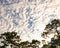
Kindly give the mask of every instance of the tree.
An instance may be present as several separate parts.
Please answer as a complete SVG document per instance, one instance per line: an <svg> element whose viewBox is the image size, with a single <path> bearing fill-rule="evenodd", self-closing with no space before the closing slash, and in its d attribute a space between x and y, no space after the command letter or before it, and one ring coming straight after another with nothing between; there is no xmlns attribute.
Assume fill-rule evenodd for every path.
<svg viewBox="0 0 60 48"><path fill-rule="evenodd" d="M39 48L40 42L41 41L36 40L31 40L33 41L29 44L33 47L31 48Z"/></svg>
<svg viewBox="0 0 60 48"><path fill-rule="evenodd" d="M48 30L53 30L54 29L58 35L60 34L58 28L59 26L60 28L60 20L59 19L55 19L51 21L52 22L47 25L46 24L46 28L50 29Z"/></svg>
<svg viewBox="0 0 60 48"><path fill-rule="evenodd" d="M55 19L53 20L49 23L47 24L45 28L43 34L42 32L42 36L47 36L48 34L57 33L58 36L60 33L60 20L59 19Z"/></svg>
<svg viewBox="0 0 60 48"><path fill-rule="evenodd" d="M50 46L46 44L44 44L42 48L50 48Z"/></svg>
<svg viewBox="0 0 60 48"><path fill-rule="evenodd" d="M32 40L32 42L25 41L20 43L20 48L39 48L40 42L37 40Z"/></svg>
<svg viewBox="0 0 60 48"><path fill-rule="evenodd" d="M30 42L26 41L22 42L20 42L20 48L27 48L28 45L30 45Z"/></svg>
<svg viewBox="0 0 60 48"><path fill-rule="evenodd" d="M16 32L6 32L0 35L0 39L2 39L4 40L0 42L4 44L3 46L0 46L6 48L7 45L8 47L10 43L11 44L11 48L12 48L13 45L17 47L19 47L20 37L21 36L18 36Z"/></svg>
<svg viewBox="0 0 60 48"><path fill-rule="evenodd" d="M58 48L59 47L60 48L60 20L59 19L55 19L53 20L49 23L47 24L43 33L42 34L43 38L44 37L46 36L46 38L48 34L53 34L54 32L54 36L55 37L51 38L51 42L48 43L48 45L43 45L43 47L41 48ZM56 33L56 34L55 35L55 33Z"/></svg>
<svg viewBox="0 0 60 48"><path fill-rule="evenodd" d="M32 40L32 42L26 41L21 42L20 36L17 35L17 32L6 32L0 35L0 39L4 39L0 42L4 44L1 46L0 47L1 48L6 48L10 45L11 48L39 48L39 44L41 43L37 40Z"/></svg>

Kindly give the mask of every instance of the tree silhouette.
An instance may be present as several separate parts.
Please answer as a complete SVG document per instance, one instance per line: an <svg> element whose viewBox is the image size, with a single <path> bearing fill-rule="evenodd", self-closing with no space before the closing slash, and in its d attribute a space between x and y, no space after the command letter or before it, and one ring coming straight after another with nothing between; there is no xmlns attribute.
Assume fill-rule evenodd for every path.
<svg viewBox="0 0 60 48"><path fill-rule="evenodd" d="M42 48L50 48L50 46L46 44L45 45L44 44Z"/></svg>
<svg viewBox="0 0 60 48"><path fill-rule="evenodd" d="M21 42L20 36L17 35L17 32L6 32L0 35L0 39L4 39L0 42L4 44L1 46L0 47L1 48L6 48L10 45L11 48L39 48L40 42L37 40L32 40L32 42L26 41Z"/></svg>
<svg viewBox="0 0 60 48"><path fill-rule="evenodd" d="M31 40L33 41L29 44L33 47L31 48L39 48L40 42L41 41L36 40Z"/></svg>
<svg viewBox="0 0 60 48"><path fill-rule="evenodd" d="M30 42L26 41L20 43L20 48L28 48L28 47L30 44Z"/></svg>
<svg viewBox="0 0 60 48"><path fill-rule="evenodd" d="M58 30L57 29L59 26L60 28L60 20L59 19L55 19L51 21L52 22L47 25L46 24L46 28L48 28L50 30L54 29L57 33L59 35L60 34Z"/></svg>
<svg viewBox="0 0 60 48"><path fill-rule="evenodd" d="M46 35L53 34L54 32L54 36L55 37L51 38L51 43L50 41L47 45L43 45L43 47L41 48L60 48L60 20L59 19L55 19L53 20L49 23L47 24L43 33L42 34L42 35L44 38L48 36Z"/></svg>
<svg viewBox="0 0 60 48"><path fill-rule="evenodd" d="M37 40L32 40L32 42L25 41L20 43L20 48L39 48L40 42Z"/></svg>
<svg viewBox="0 0 60 48"><path fill-rule="evenodd" d="M0 35L0 39L2 39L4 40L0 42L4 44L2 47L7 48L5 47L9 45L10 44L11 44L11 48L12 48L12 44L13 45L18 47L19 46L20 36L18 36L16 32L6 32Z"/></svg>
<svg viewBox="0 0 60 48"><path fill-rule="evenodd" d="M46 36L46 38L48 34L57 33L58 36L60 33L59 29L60 31L60 20L59 19L55 19L53 20L49 23L46 25L45 30L42 34L42 36Z"/></svg>

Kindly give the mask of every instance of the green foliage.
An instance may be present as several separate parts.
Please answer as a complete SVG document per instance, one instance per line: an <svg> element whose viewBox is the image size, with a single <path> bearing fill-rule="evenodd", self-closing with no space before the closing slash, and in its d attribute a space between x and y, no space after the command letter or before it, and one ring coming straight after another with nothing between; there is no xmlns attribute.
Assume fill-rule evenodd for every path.
<svg viewBox="0 0 60 48"><path fill-rule="evenodd" d="M40 48L39 47L40 42L37 40L32 40L32 42L26 41L21 42L20 36L18 36L16 32L6 32L0 35L0 39L4 39L0 42L3 43L3 46L0 46L0 48L7 48L5 47L9 46L10 43L11 48L38 48L36 47Z"/></svg>
<svg viewBox="0 0 60 48"><path fill-rule="evenodd" d="M36 43L40 44L41 43L37 40L32 40L32 44L36 44Z"/></svg>
<svg viewBox="0 0 60 48"><path fill-rule="evenodd" d="M0 35L1 38L0 39L2 39L4 40L0 42L4 44L4 46L3 44L4 48L10 44L12 45L19 46L18 40L20 40L20 36L18 36L16 32L6 32Z"/></svg>
<svg viewBox="0 0 60 48"><path fill-rule="evenodd" d="M40 42L37 40L31 40L33 41L29 44L34 48L38 48L37 47L39 48Z"/></svg>
<svg viewBox="0 0 60 48"><path fill-rule="evenodd" d="M34 48L38 48L36 47L40 48L39 47L40 42L37 40L32 40L32 42L25 41L20 43L20 47L23 48L31 48L29 47Z"/></svg>
<svg viewBox="0 0 60 48"><path fill-rule="evenodd" d="M59 30L57 30L59 26L60 28L60 20L59 19L55 19L53 20L49 23L47 24L43 33L42 32L42 36L46 36L47 38L47 35L52 33L54 33L52 32L57 33L59 36L60 32ZM54 30L55 31L53 31L53 30Z"/></svg>
<svg viewBox="0 0 60 48"><path fill-rule="evenodd" d="M60 37L59 39L55 39L53 38L52 37L51 42L49 42L47 46L46 44L44 45L43 46L42 48L58 48L59 45L60 47Z"/></svg>
<svg viewBox="0 0 60 48"><path fill-rule="evenodd" d="M50 46L46 44L45 45L44 44L42 48L50 48Z"/></svg>
<svg viewBox="0 0 60 48"><path fill-rule="evenodd" d="M21 41L20 46L22 48L27 48L28 45L30 45L30 42L26 41L22 42Z"/></svg>
<svg viewBox="0 0 60 48"><path fill-rule="evenodd" d="M46 28L51 28L52 30L55 26L56 27L60 26L60 20L59 19L55 19L51 21L52 22L48 24L47 23Z"/></svg>
<svg viewBox="0 0 60 48"><path fill-rule="evenodd" d="M2 34L1 35L6 37L6 39L12 39L18 34L15 32L4 32L6 33Z"/></svg>
<svg viewBox="0 0 60 48"><path fill-rule="evenodd" d="M58 45L59 47L60 45L60 38L56 39L52 38L50 44L54 46Z"/></svg>
<svg viewBox="0 0 60 48"><path fill-rule="evenodd" d="M47 32L43 32L42 35L42 36L45 35L43 36L48 35L50 32L52 35L53 31L54 28L55 31L53 32L57 33L56 37L58 38L55 38L55 34L53 38L51 38L51 42L50 42L46 45L47 44L43 45L43 47L41 48L60 48L60 47L57 46L60 46L60 34L58 30L57 29L59 26L60 28L60 20L59 19L55 19L50 22L52 23L48 23L46 26L45 31ZM47 37L48 36L46 36L46 37Z"/></svg>
<svg viewBox="0 0 60 48"><path fill-rule="evenodd" d="M58 32L57 28L60 27L60 20L59 19L55 19L50 22L52 23L47 24L45 29L47 29L51 30L55 29L56 33L59 34L59 30Z"/></svg>

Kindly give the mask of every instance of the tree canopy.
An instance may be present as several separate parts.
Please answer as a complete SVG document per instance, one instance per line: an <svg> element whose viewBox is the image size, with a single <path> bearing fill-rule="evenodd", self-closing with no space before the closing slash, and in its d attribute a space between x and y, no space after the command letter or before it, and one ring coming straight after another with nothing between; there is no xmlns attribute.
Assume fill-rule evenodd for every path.
<svg viewBox="0 0 60 48"><path fill-rule="evenodd" d="M17 35L17 32L6 32L0 35L0 39L4 39L0 42L4 44L1 46L0 47L1 48L5 48L9 46L9 44L11 48L37 48L38 47L39 48L40 41L36 40L32 40L32 42L26 41L21 42L20 36Z"/></svg>
<svg viewBox="0 0 60 48"><path fill-rule="evenodd" d="M46 45L47 44L43 45L43 47L41 48L60 48L60 20L59 19L55 19L53 20L49 23L47 24L43 33L42 32L42 37L46 38L44 37L46 36L47 37L48 34L53 34L54 32L54 36L55 37L51 38L51 42L50 42Z"/></svg>
<svg viewBox="0 0 60 48"><path fill-rule="evenodd" d="M0 35L0 39L4 39L0 42L4 44L3 47L6 48L6 46L10 45L11 44L12 45L19 46L19 41L21 40L20 37L21 36L18 36L16 32L6 32Z"/></svg>

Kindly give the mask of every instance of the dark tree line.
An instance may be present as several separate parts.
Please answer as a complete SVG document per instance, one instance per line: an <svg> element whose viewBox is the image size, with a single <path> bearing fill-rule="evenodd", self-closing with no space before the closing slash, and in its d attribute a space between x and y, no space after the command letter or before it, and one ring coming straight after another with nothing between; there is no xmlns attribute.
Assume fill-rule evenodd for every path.
<svg viewBox="0 0 60 48"><path fill-rule="evenodd" d="M0 48L7 48L9 46L12 48L39 48L40 42L41 41L36 40L32 40L32 42L26 41L21 42L20 36L16 33L18 32L6 32L2 34L0 34L0 39L3 39L1 40L2 46L0 44ZM45 44L41 47L44 48L60 48L60 20L59 19L55 19L53 20L49 23L47 24L45 28L43 33L42 34L43 39L44 38L48 37L49 34L54 34L54 36L55 37L51 38L51 42L48 42L48 44Z"/></svg>
<svg viewBox="0 0 60 48"><path fill-rule="evenodd" d="M0 39L4 39L0 42L4 44L1 46L0 47L1 48L7 48L9 46L12 48L39 48L39 46L40 42L37 40L32 40L32 42L27 41L21 42L20 36L18 36L16 32L6 32L0 35Z"/></svg>

